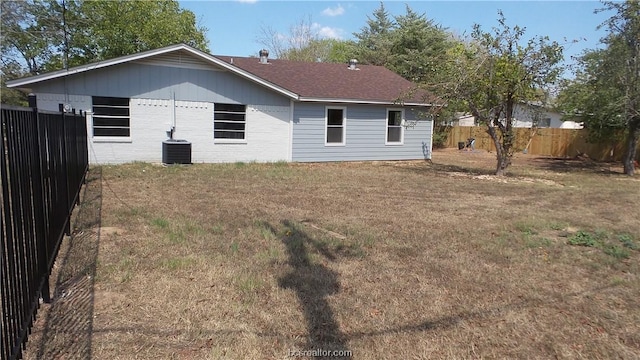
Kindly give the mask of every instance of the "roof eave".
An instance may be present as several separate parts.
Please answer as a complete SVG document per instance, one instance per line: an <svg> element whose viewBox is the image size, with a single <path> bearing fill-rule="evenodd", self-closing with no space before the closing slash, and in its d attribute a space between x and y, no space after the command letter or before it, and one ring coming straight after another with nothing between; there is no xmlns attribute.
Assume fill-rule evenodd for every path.
<svg viewBox="0 0 640 360"><path fill-rule="evenodd" d="M188 48L183 44L178 45L174 45L159 49L151 50L139 53L120 57L113 59L77 66L69 69L65 69L19 79L11 80L6 83L7 87L12 88L44 81L97 69L137 60L165 53Z"/></svg>
<svg viewBox="0 0 640 360"><path fill-rule="evenodd" d="M7 81L6 85L10 88L19 88L23 86L76 74L92 70L120 64L150 57L170 52L182 50L186 51L209 62L241 76L249 80L271 89L283 95L295 100L299 98L298 94L273 84L263 79L213 56L184 44L179 44L135 54L124 56L117 58L75 67L70 69L66 69L29 77Z"/></svg>
<svg viewBox="0 0 640 360"><path fill-rule="evenodd" d="M411 102L404 102L385 100L378 100L356 99L332 98L306 97L300 96L298 100L302 102L311 102L334 103L364 104L378 105L411 106L430 107L435 105L429 103Z"/></svg>

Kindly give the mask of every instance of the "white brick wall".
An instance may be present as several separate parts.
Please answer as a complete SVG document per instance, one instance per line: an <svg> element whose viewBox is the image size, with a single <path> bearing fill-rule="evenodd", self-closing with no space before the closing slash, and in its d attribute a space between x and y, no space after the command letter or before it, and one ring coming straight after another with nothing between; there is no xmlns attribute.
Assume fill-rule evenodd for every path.
<svg viewBox="0 0 640 360"><path fill-rule="evenodd" d="M272 106L247 106L246 119L246 141L238 143L232 143L221 141L214 141L213 134L213 104L176 101L176 130L173 138L189 140L192 144L192 162L220 162L253 161L264 162L284 160L290 160L288 152L289 132L289 108Z"/></svg>
<svg viewBox="0 0 640 360"><path fill-rule="evenodd" d="M196 163L201 162L270 161L291 160L289 153L290 131L289 123L290 109L285 106L261 106L247 105L246 141L241 143L231 143L215 142L213 138L213 103L205 102L175 101L175 126L174 139L186 139L192 143L192 161ZM122 163L135 161L162 162L162 143L167 137L167 133L173 124L174 114L173 100L165 99L130 99L130 116L131 138L92 138L91 128L92 124L91 115L86 116L89 138L89 162L102 164L113 163ZM53 94L37 94L39 108L57 111L59 103L65 103L65 95ZM78 110L91 111L91 96L69 96L69 104Z"/></svg>
<svg viewBox="0 0 640 360"><path fill-rule="evenodd" d="M64 95L60 94L36 93L37 104L38 108L44 110L55 111L59 111L59 104L66 104L67 100ZM91 110L92 105L91 96L73 95L68 95L68 102L72 108L76 109L76 113L80 111L78 110L87 111Z"/></svg>

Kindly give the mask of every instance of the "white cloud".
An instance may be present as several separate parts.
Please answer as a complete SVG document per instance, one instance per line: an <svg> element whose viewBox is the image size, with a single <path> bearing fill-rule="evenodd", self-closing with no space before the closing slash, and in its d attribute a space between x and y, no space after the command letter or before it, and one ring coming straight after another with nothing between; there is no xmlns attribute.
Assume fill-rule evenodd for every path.
<svg viewBox="0 0 640 360"><path fill-rule="evenodd" d="M317 23L313 23L312 26L312 30L317 31L318 35L322 38L341 39L342 39L342 35L344 34L344 30L343 30L339 28L333 28L326 26L321 26L321 25Z"/></svg>
<svg viewBox="0 0 640 360"><path fill-rule="evenodd" d="M328 16L338 16L344 14L345 10L341 5L336 6L338 7L333 8L329 7L322 11L322 14Z"/></svg>

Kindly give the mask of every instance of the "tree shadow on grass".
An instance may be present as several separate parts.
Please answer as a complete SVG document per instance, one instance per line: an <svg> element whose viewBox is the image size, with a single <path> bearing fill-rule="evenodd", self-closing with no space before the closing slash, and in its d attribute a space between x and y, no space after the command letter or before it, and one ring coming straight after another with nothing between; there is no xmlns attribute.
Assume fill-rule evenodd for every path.
<svg viewBox="0 0 640 360"><path fill-rule="evenodd" d="M94 288L100 232L102 199L102 168L91 168L87 176L80 207L75 218L72 235L64 240L69 243L64 246L56 261L58 270L51 304L46 314L36 358L41 359L90 359L93 324L94 298Z"/></svg>
<svg viewBox="0 0 640 360"><path fill-rule="evenodd" d="M341 331L326 296L337 293L340 289L338 274L324 265L314 262L310 256L310 250L313 250L329 261L335 261L336 253L325 244L314 239L310 236L299 226L285 219L282 223L283 231L278 231L269 224L264 224L273 234L283 234L280 239L286 247L288 255L288 262L292 268L290 273L279 279L280 287L294 290L302 307L308 331L307 342L303 350L348 351L347 344L347 339Z"/></svg>
<svg viewBox="0 0 640 360"><path fill-rule="evenodd" d="M461 166L457 165L432 162L426 162L422 163L412 163L411 165L395 164L391 163L383 165L404 171L410 172L421 175L431 174L436 175L441 174L445 175L456 174L462 174L470 176L489 175L495 175L495 169L490 169L477 167ZM509 177L509 174L505 175Z"/></svg>
<svg viewBox="0 0 640 360"><path fill-rule="evenodd" d="M466 321L484 319L497 319L511 312L515 312L543 306L557 302L561 303L575 297L596 294L600 293L608 289L615 288L617 285L606 285L583 291L556 295L554 299L546 299L541 297L533 298L525 298L519 301L496 305L488 308L461 312L447 316L427 320L412 324L407 324L391 328L368 331L358 331L345 334L349 340L393 334L398 334L410 332L425 332L443 330L459 326Z"/></svg>
<svg viewBox="0 0 640 360"><path fill-rule="evenodd" d="M590 160L585 160L569 158L538 157L532 160L536 167L546 170L562 173L577 173L575 172L585 173L611 175L624 175L620 163L608 162L602 162Z"/></svg>

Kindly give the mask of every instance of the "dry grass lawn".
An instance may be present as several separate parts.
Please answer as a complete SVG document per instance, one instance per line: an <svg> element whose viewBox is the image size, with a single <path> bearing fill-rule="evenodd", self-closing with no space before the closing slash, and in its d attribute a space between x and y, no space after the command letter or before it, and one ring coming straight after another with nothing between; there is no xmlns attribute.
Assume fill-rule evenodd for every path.
<svg viewBox="0 0 640 360"><path fill-rule="evenodd" d="M27 358L162 359L291 359L294 350L350 350L353 359L494 359L499 358L640 359L640 179L623 176L617 166L517 155L510 175L502 179L490 175L494 165L493 153L444 150L434 152L433 162L380 162L308 164L205 164L169 167L140 163L92 168L74 236L60 253L55 301L46 308L29 343Z"/></svg>

